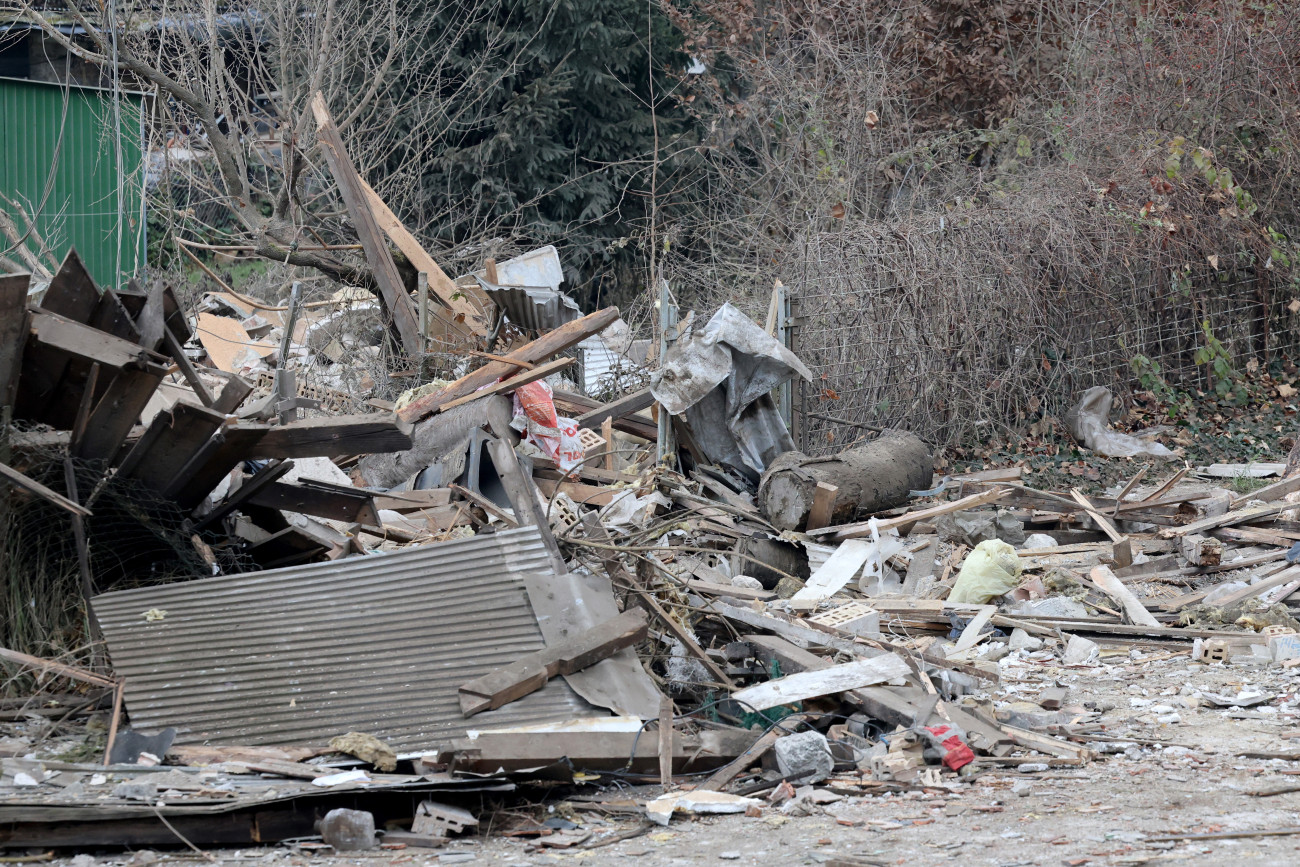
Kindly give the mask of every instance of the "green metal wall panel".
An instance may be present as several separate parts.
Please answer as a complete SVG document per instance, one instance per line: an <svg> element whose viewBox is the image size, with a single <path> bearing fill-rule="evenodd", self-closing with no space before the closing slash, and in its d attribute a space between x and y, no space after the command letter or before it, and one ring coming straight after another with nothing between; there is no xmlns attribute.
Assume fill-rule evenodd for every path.
<svg viewBox="0 0 1300 867"><path fill-rule="evenodd" d="M115 114L112 91L14 79L0 79L0 193L8 200L20 202L29 213L37 213L36 230L60 259L74 245L94 280L105 286L116 286L145 265L145 229L142 192L142 100L139 94L123 93L120 114L123 192L119 209L117 147L113 134ZM9 240L0 235L0 249L6 259L15 260ZM0 208L14 216L14 208L8 201L0 200Z"/></svg>

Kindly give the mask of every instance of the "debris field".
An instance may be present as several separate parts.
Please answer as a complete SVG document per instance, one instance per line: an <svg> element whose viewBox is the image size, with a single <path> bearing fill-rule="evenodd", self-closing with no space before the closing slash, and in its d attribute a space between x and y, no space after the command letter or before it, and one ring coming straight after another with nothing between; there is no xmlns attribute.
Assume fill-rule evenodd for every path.
<svg viewBox="0 0 1300 867"><path fill-rule="evenodd" d="M0 524L42 526L62 544L87 651L58 658L2 647L9 684L0 749L0 844L19 861L93 856L135 865L220 850L239 860L391 857L392 863L541 862L592 850L659 863L719 859L751 863L1136 863L1244 856L1289 864L1300 827L1293 776L1300 633L1291 599L1300 587L1300 476L1287 465L1180 467L1168 448L1109 429L1110 392L1089 390L1066 422L1082 446L1133 463L1127 483L1103 494L1032 488L1017 467L936 477L930 445L906 431L885 431L824 457L799 453L773 393L811 372L773 333L732 306L679 319L664 297L657 341L634 341L615 307L584 314L559 288L563 272L551 247L450 280L357 176L319 105L321 140L377 280L376 297L358 289L310 302L296 285L283 306L220 285L187 309L168 286L96 287L73 251L47 285L18 274L0 277L0 405L4 406ZM390 403L370 395L355 373L387 352L418 360L433 351L456 356L454 377L432 378ZM54 567L9 547L7 580L50 581ZM418 299L397 278L385 236L422 267ZM602 392L585 373L616 356ZM1225 487L1225 477L1258 475L1262 488Z"/></svg>

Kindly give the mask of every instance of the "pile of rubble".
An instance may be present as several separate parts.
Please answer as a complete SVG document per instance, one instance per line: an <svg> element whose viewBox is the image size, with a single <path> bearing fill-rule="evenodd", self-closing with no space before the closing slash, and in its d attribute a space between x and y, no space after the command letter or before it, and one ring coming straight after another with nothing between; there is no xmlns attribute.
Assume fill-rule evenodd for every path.
<svg viewBox="0 0 1300 867"><path fill-rule="evenodd" d="M38 720L98 713L106 728L103 764L50 759L17 728L1 745L0 844L13 847L214 845L293 840L301 848L439 847L479 826L478 812L507 792L544 793L645 822L595 833L563 821L503 826L548 848L602 846L687 813L810 813L847 796L964 790L980 773L1084 766L1124 745L1064 683L1027 675L1092 667L1116 655L1286 669L1300 664L1300 628L1287 601L1300 587L1300 475L1243 495L1189 481L1187 468L1141 489L1146 468L1107 498L1029 488L1016 468L935 479L925 443L893 430L826 458L799 454L771 393L808 370L772 333L727 304L706 321L669 324L658 352L638 351L651 383L608 402L569 382L575 346L632 344L614 307L584 315L559 291L553 252L540 251L453 283L481 290L470 313L423 310L416 337L515 333L508 345L464 349L460 376L414 388L392 404L341 390L300 388L294 360L344 367L377 343L325 335L353 294L307 314L296 290L283 311L224 287L187 312L166 288L97 288L72 253L48 286L33 294L25 275L0 278L0 402L22 426L6 429L4 513L50 503L69 513L89 614L112 663L97 672L6 649L5 662L70 687L62 696L43 695ZM124 485L169 504L177 535L206 563L204 573L162 583L94 572L83 527L106 489ZM53 449L67 457L59 491L42 463ZM1203 694L1203 702L1244 708L1251 696ZM608 782L647 784L630 798L609 794ZM1172 707L1153 710L1158 725L1179 721Z"/></svg>

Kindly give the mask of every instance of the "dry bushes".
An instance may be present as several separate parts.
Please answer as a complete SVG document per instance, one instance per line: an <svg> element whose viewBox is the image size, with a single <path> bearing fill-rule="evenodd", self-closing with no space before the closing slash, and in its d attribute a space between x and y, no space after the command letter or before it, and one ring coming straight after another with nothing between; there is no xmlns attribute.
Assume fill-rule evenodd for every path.
<svg viewBox="0 0 1300 867"><path fill-rule="evenodd" d="M675 226L670 276L684 300L705 307L729 296L761 311L774 278L786 282L801 299L798 350L822 378L805 392L807 413L859 422L901 424L943 443L974 439L1061 410L1079 389L1100 383L1122 388L1133 383L1132 358L1149 356L1174 383L1205 388L1213 384L1192 356L1213 336L1236 363L1295 351L1293 244L1300 204L1294 185L1300 33L1294 23L1234 1L1179 8L1045 3L1039 10L934 1L892 10L830 3L811 27L801 5L763 22L757 39L730 41L736 78L715 55L716 76L701 90L714 117L708 158L714 169L708 205ZM857 435L852 428L809 417L810 450ZM945 35L923 55L917 41L924 32Z"/></svg>

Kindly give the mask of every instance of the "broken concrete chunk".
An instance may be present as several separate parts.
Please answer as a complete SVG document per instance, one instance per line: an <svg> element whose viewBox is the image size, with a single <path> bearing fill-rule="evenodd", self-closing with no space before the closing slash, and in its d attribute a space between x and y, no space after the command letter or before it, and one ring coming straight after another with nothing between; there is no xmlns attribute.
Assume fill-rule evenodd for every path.
<svg viewBox="0 0 1300 867"><path fill-rule="evenodd" d="M341 808L330 810L317 824L317 829L325 843L331 846L338 852L364 851L376 847L375 824L374 816L370 812Z"/></svg>
<svg viewBox="0 0 1300 867"><path fill-rule="evenodd" d="M116 785L112 791L113 797L129 800L152 801L157 797L158 789L156 784L152 782L129 780Z"/></svg>
<svg viewBox="0 0 1300 867"><path fill-rule="evenodd" d="M830 776L834 766L834 760L827 739L820 732L808 731L778 738L773 746L773 750L779 771L786 779L797 779L807 784L819 782Z"/></svg>
<svg viewBox="0 0 1300 867"><path fill-rule="evenodd" d="M1028 634L1024 629L1018 628L1014 628L1008 640L1008 646L1011 651L1022 650L1032 652L1040 649L1044 646L1042 639L1037 638Z"/></svg>
<svg viewBox="0 0 1300 867"><path fill-rule="evenodd" d="M1076 635L1072 636L1065 649L1063 663L1068 666L1077 665L1096 665L1101 655L1099 646L1094 642Z"/></svg>
<svg viewBox="0 0 1300 867"><path fill-rule="evenodd" d="M1027 600L1018 604L1011 609L1012 615L1031 617L1062 618L1085 618L1089 616L1087 609L1084 605L1073 599L1063 596L1055 596L1044 599L1038 600Z"/></svg>

